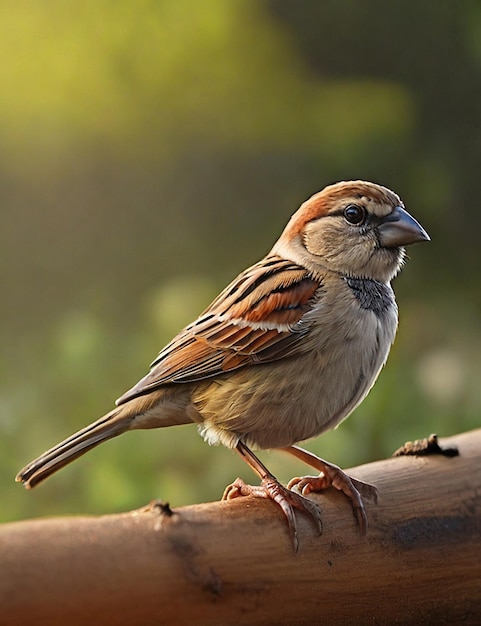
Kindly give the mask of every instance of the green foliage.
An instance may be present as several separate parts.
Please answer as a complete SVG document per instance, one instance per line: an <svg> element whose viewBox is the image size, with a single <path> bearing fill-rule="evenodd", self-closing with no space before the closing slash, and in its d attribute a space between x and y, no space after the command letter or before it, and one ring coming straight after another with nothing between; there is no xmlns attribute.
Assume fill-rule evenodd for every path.
<svg viewBox="0 0 481 626"><path fill-rule="evenodd" d="M347 149L371 136L398 138L413 123L410 94L399 84L370 80L318 80L305 66L299 53L270 19L261 4L253 0L211 0L208 4L187 0L175 2L85 2L77 8L55 0L45 3L19 4L1 7L3 59L13 54L13 62L2 65L3 78L12 88L4 92L0 107L2 116L13 121L4 128L5 138L18 146L21 139L43 151L50 141L53 152L70 152L70 141L103 141L129 153L135 144L155 137L157 159L180 140L190 145L197 141L236 145L242 152L264 146L289 148L300 144L303 150L314 149L320 139L328 148Z"/></svg>
<svg viewBox="0 0 481 626"><path fill-rule="evenodd" d="M231 451L204 445L193 426L131 433L100 446L29 494L13 483L15 472L30 459L111 408L114 399L143 375L160 348L185 324L195 317L236 273L265 253L300 202L332 180L365 177L395 188L432 236L432 243L409 251L412 259L395 284L402 318L398 338L387 366L369 397L347 423L307 445L329 460L347 466L386 456L405 441L436 433L446 435L479 425L481 394L478 382L481 350L479 267L481 120L480 48L481 14L477 3L428 2L332 2L235 0L134 2L130 0L72 3L50 0L0 5L1 98L0 105L1 257L0 453L1 521L48 514L111 512L141 506L156 496L170 501L173 506L219 498L225 485L239 474L249 481L254 478ZM308 469L275 451L261 454L283 481Z"/></svg>

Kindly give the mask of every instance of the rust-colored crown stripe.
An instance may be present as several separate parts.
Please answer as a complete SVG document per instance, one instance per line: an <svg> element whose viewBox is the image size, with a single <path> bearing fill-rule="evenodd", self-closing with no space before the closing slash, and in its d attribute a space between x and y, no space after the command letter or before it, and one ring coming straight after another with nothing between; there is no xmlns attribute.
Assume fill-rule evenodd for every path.
<svg viewBox="0 0 481 626"><path fill-rule="evenodd" d="M305 201L298 210L294 213L284 231L283 236L292 237L293 233L300 232L305 224L330 214L332 210L339 210L339 200L344 199L346 204L367 197L377 202L394 206L403 205L398 195L385 187L364 181L347 181L334 184L326 187L321 191L315 194Z"/></svg>

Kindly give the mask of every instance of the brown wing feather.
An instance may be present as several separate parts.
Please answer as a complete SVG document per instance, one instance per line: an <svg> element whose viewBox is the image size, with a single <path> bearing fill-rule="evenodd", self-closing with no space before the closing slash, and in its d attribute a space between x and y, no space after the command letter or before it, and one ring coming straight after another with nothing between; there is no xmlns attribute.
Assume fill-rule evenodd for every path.
<svg viewBox="0 0 481 626"><path fill-rule="evenodd" d="M120 404L166 383L190 382L218 375L250 364L272 361L289 355L299 348L300 339L310 327L300 324L305 313L311 309L320 286L319 282L310 276L307 270L290 262L273 255L261 261L238 276L214 301L197 320L182 331L162 350L152 365L149 373L116 402Z"/></svg>

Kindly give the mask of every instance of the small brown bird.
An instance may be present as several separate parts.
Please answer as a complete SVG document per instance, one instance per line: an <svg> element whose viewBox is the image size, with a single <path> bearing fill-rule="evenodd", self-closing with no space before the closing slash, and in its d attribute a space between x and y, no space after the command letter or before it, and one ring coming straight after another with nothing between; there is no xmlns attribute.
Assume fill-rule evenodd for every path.
<svg viewBox="0 0 481 626"><path fill-rule="evenodd" d="M403 265L404 245L430 240L424 228L406 211L399 197L387 188L363 180L332 184L306 201L292 217L268 256L240 274L194 322L181 331L160 353L144 378L117 400L115 409L48 451L20 471L16 479L31 488L68 463L103 441L134 429L155 428L195 422L206 442L234 448L261 479L261 486L252 487L238 479L224 491L225 500L248 494L272 499L283 509L296 550L298 542L294 507L310 515L322 530L318 506L303 495L333 486L351 498L353 510L362 532L366 531L367 520L361 496L374 496L376 488L349 477L339 468L293 445L337 426L367 395L385 362L397 329L397 308L390 282ZM253 453L251 449L280 448L321 471L318 477L295 478L285 488Z"/></svg>

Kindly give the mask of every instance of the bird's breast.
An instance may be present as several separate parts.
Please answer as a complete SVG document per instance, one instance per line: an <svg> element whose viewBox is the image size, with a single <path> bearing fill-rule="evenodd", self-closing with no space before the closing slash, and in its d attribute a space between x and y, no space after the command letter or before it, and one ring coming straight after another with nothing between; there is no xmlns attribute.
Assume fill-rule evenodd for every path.
<svg viewBox="0 0 481 626"><path fill-rule="evenodd" d="M211 382L196 398L196 408L203 417L202 434L211 443L222 443L232 448L240 440L253 447L262 448L284 447L314 437L335 426L352 412L367 394L374 383L386 359L395 334L397 323L397 309L389 285L385 291L376 284L368 284L365 289L357 283L346 283L336 297L323 297L304 320L309 327L301 350L293 356L268 363L244 368Z"/></svg>

